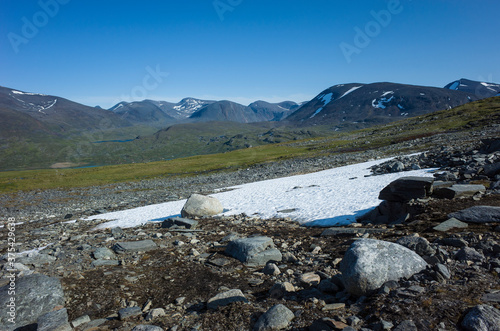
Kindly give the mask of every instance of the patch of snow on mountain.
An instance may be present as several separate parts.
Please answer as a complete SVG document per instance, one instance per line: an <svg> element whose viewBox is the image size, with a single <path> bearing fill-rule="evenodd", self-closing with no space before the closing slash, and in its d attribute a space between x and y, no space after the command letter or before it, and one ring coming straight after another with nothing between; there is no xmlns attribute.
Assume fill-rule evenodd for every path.
<svg viewBox="0 0 500 331"><path fill-rule="evenodd" d="M356 90L362 87L363 86L357 86L359 87L354 87L350 89L346 92L340 97L338 98L340 99Z"/></svg>
<svg viewBox="0 0 500 331"><path fill-rule="evenodd" d="M394 96L392 96L392 97L388 99L384 97L383 97L379 100L375 99L372 101L372 105L374 108L385 109L386 109L386 107L385 103L387 103L393 100L394 98Z"/></svg>
<svg viewBox="0 0 500 331"><path fill-rule="evenodd" d="M321 107L315 111L315 113L310 116L310 119L313 118L323 110L323 107Z"/></svg>
<svg viewBox="0 0 500 331"><path fill-rule="evenodd" d="M45 96L47 95L41 94L31 93L23 92L15 90L12 90L12 93L20 95L24 95L37 96Z"/></svg>
<svg viewBox="0 0 500 331"><path fill-rule="evenodd" d="M231 187L229 191L210 195L221 201L225 211L222 215L238 215L243 213L247 215L254 215L264 219L276 217L288 217L306 226L319 226L323 227L349 224L355 222L355 218L367 212L375 207L381 202L378 198L379 192L392 181L405 176L421 176L432 177L431 170L420 170L365 177L370 174L369 167L384 162L390 159L383 159L331 169L309 174L262 181ZM180 216L180 211L187 200L181 200L91 216L85 220L101 219L110 221L97 226L101 228L121 227L123 228L139 226L148 222L158 222L173 217Z"/></svg>
<svg viewBox="0 0 500 331"><path fill-rule="evenodd" d="M394 91L386 91L388 92L384 92L381 96L382 97L384 97L390 94L394 94Z"/></svg>
<svg viewBox="0 0 500 331"><path fill-rule="evenodd" d="M333 93L329 93L325 95L320 99L324 102L324 106L325 106L329 103L330 103L332 99Z"/></svg>

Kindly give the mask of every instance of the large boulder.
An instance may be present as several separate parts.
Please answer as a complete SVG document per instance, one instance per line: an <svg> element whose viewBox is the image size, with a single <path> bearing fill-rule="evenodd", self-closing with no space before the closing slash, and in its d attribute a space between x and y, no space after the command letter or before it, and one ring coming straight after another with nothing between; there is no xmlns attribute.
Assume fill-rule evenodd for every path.
<svg viewBox="0 0 500 331"><path fill-rule="evenodd" d="M65 302L62 286L59 279L40 274L33 274L28 276L17 279L13 282L0 288L0 306L3 307L0 317L0 330L10 331L20 327L36 323L39 317L54 310L57 306L63 306ZM14 313L15 319L14 324L8 321L13 316L8 313ZM15 296L10 294L15 290Z"/></svg>
<svg viewBox="0 0 500 331"><path fill-rule="evenodd" d="M265 266L268 261L282 261L282 255L280 251L275 248L272 238L261 236L257 237L252 237L233 240L226 246L226 254L239 260L249 266Z"/></svg>
<svg viewBox="0 0 500 331"><path fill-rule="evenodd" d="M464 330L471 331L500 331L500 311L492 306L484 305L478 305L471 309L464 318L461 324Z"/></svg>
<svg viewBox="0 0 500 331"><path fill-rule="evenodd" d="M461 221L471 223L489 223L500 222L500 207L488 206L475 206L456 212L447 215L451 218L455 218Z"/></svg>
<svg viewBox="0 0 500 331"><path fill-rule="evenodd" d="M453 199L463 197L469 197L479 193L484 193L486 190L485 186L481 185L465 184L456 184L450 187L445 187L435 190L434 195L441 198L449 199Z"/></svg>
<svg viewBox="0 0 500 331"><path fill-rule="evenodd" d="M340 265L340 270L342 273L342 281L347 291L356 296L361 296L368 295L378 289L386 282L392 280L396 281L402 278L410 277L415 274L426 268L427 264L420 256L413 251L398 244L389 242L371 239L361 239L354 242L347 251Z"/></svg>
<svg viewBox="0 0 500 331"><path fill-rule="evenodd" d="M183 207L181 213L182 217L188 217L186 218L197 217L203 217L216 215L223 212L223 207L219 200L213 197L206 196L198 194L192 194L187 201Z"/></svg>
<svg viewBox="0 0 500 331"><path fill-rule="evenodd" d="M428 177L418 177L413 176L409 177L403 177L396 180L392 182L381 191L379 195L379 199L388 201L399 202L406 202L415 199L420 198L424 198L431 195L433 186L434 178Z"/></svg>

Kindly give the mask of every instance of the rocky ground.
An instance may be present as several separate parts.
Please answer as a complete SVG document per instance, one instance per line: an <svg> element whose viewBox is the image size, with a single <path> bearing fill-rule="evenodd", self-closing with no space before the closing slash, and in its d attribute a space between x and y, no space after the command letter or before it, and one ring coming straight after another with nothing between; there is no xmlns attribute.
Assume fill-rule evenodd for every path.
<svg viewBox="0 0 500 331"><path fill-rule="evenodd" d="M500 154L492 142L481 144L481 138L496 138L498 132L492 129L467 135L460 133L427 138L439 146L423 156L401 159L374 169L374 174L420 167L441 167L447 171L437 179L446 180L449 185L439 187L449 189L453 184L484 185L485 189L449 197L430 195L404 202L410 206L408 215L392 224L354 224L345 228L321 229L305 228L287 219L262 220L244 215L233 217L207 217L198 219L196 225L165 227L158 223L135 228L94 230L99 221L63 223L68 220L102 212L186 197L193 193L209 193L219 188L256 180L312 171L383 156L402 149L402 146L390 146L383 150L337 155L320 159L296 160L244 169L236 173L204 175L191 179L161 180L122 184L107 187L60 191L31 192L1 196L2 214L20 221L38 220L17 225L14 230L18 252L46 247L38 252L16 255L18 294L22 289L22 278L40 274L59 279L63 295L54 306L65 309L62 325L69 321L75 330L147 330L137 325L155 325L148 330L264 330L272 327L295 330L461 330L471 309L479 305L488 307L487 320L499 322L497 312L500 307L500 229L496 219L484 223L458 222L451 229L433 229L450 218L449 214L474 206L500 206L500 195L497 190ZM350 294L341 278L341 261L353 242L362 237L400 243L416 252L428 263L428 267L412 276L386 283L377 290L361 296ZM226 253L226 246L237 238L248 238L263 236L270 238L283 257L281 261L259 266L249 266ZM1 286L10 284L9 257L4 255ZM7 254L8 227L1 234L0 253ZM42 278L29 290L41 297L46 283ZM39 319L39 328L59 319L51 315L47 320ZM427 140L404 142L412 146L428 144ZM127 248L130 242L143 245L141 249ZM498 326L485 327L470 330L498 330ZM36 324L24 329L36 329Z"/></svg>

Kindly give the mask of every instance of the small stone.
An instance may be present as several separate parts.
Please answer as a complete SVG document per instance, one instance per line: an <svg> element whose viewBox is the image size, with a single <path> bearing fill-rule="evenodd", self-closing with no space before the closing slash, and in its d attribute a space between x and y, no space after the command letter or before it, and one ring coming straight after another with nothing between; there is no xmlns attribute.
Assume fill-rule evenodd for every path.
<svg viewBox="0 0 500 331"><path fill-rule="evenodd" d="M90 322L91 320L89 316L88 315L84 315L77 318L71 322L72 327L75 328L86 323Z"/></svg>
<svg viewBox="0 0 500 331"><path fill-rule="evenodd" d="M111 260L116 258L116 256L112 250L108 248L104 247L102 247L97 249L93 252L93 255L96 260Z"/></svg>
<svg viewBox="0 0 500 331"><path fill-rule="evenodd" d="M339 287L334 283L327 279L325 279L321 281L318 287L318 290L325 293L335 293L339 291Z"/></svg>
<svg viewBox="0 0 500 331"><path fill-rule="evenodd" d="M449 269L444 265L439 263L435 265L435 270L440 274L446 279L450 279L451 277L451 275Z"/></svg>
<svg viewBox="0 0 500 331"><path fill-rule="evenodd" d="M265 313L259 318L253 329L255 331L266 331L286 329L290 324L290 323L295 317L292 311L282 304L279 304L272 307Z"/></svg>
<svg viewBox="0 0 500 331"><path fill-rule="evenodd" d="M234 302L248 302L248 301L243 294L240 289L234 289L219 294L212 298L208 300L207 305L208 309L216 309L220 306L226 306Z"/></svg>
<svg viewBox="0 0 500 331"><path fill-rule="evenodd" d="M275 248L272 238L260 236L256 237L252 237L234 240L229 243L226 248L226 254L239 260L249 266L263 266L270 261L282 261L282 255L280 251Z"/></svg>
<svg viewBox="0 0 500 331"><path fill-rule="evenodd" d="M267 263L262 272L267 275L273 275L275 276L280 274L281 272L279 268L276 264L272 263Z"/></svg>
<svg viewBox="0 0 500 331"><path fill-rule="evenodd" d="M475 250L475 249L467 247L464 247L457 252L455 256L455 259L462 261L482 261L485 259L484 255L483 255Z"/></svg>
<svg viewBox="0 0 500 331"><path fill-rule="evenodd" d="M317 274L313 272L308 272L310 273L306 273L300 276L300 282L305 285L308 286L315 286L319 285L320 281L321 281L321 277Z"/></svg>
<svg viewBox="0 0 500 331"><path fill-rule="evenodd" d="M142 314L142 311L140 307L129 307L127 308L123 308L118 311L119 318L120 320L124 320L128 318L138 316Z"/></svg>
<svg viewBox="0 0 500 331"><path fill-rule="evenodd" d="M322 310L325 311L337 310L345 308L345 303L335 303L331 304L328 304L324 306Z"/></svg>
<svg viewBox="0 0 500 331"><path fill-rule="evenodd" d="M280 283L276 283L270 290L269 293L271 298L276 299L280 299L284 297L287 293L295 292L295 288L291 283L287 282L278 282Z"/></svg>
<svg viewBox="0 0 500 331"><path fill-rule="evenodd" d="M148 321L154 320L155 318L159 317L166 316L166 313L164 309L162 308L156 308L149 311L149 312L146 316L145 320Z"/></svg>

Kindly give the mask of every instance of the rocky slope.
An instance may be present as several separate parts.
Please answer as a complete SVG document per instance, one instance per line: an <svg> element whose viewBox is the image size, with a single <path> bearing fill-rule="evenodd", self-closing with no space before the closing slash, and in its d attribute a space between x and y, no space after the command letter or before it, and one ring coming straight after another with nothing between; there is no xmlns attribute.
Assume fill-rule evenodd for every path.
<svg viewBox="0 0 500 331"><path fill-rule="evenodd" d="M499 320L500 229L493 210L487 222L475 223L461 214L452 214L473 206L500 206L498 161L500 154L497 141L483 139L499 137L496 126L470 133L450 133L397 144L379 150L338 155L320 159L292 160L245 169L233 174L212 174L189 179L147 181L84 190L33 192L1 197L2 213L19 221L33 219L37 210L40 220L3 228L0 253L7 253L7 231L15 233L17 252L38 248L39 252L16 255L15 264L20 273L16 279L18 294L30 287L30 292L49 299L38 303L40 316L31 316L20 308L32 305L17 297L19 322L23 317L26 324L38 321L39 327L54 325L68 328L70 321L76 330L265 330L273 328L296 330L494 330ZM445 172L435 178L450 184L483 185L485 189L468 196L449 198L432 194L408 200L412 212L399 224L357 224L344 228L318 229L303 228L287 219L264 220L244 215L233 217L206 217L186 222L171 221L164 224L148 224L137 228L96 230L97 222L63 223L65 216L78 218L95 213L99 209L120 209L189 196L192 192L209 193L220 187L271 177L285 176L364 160L431 143L437 148L411 158L402 158L373 169L374 174L414 167L441 167ZM370 238L398 244L409 249L428 265L422 270L397 280L390 280L368 293L361 295L347 287L341 273L347 274L346 262L340 263L358 238ZM239 260L227 249L241 238L252 241L253 236L268 238L264 241L280 253L281 261L255 266ZM9 260L3 260L2 285L10 286ZM491 327L477 327L478 323L490 323Z"/></svg>

